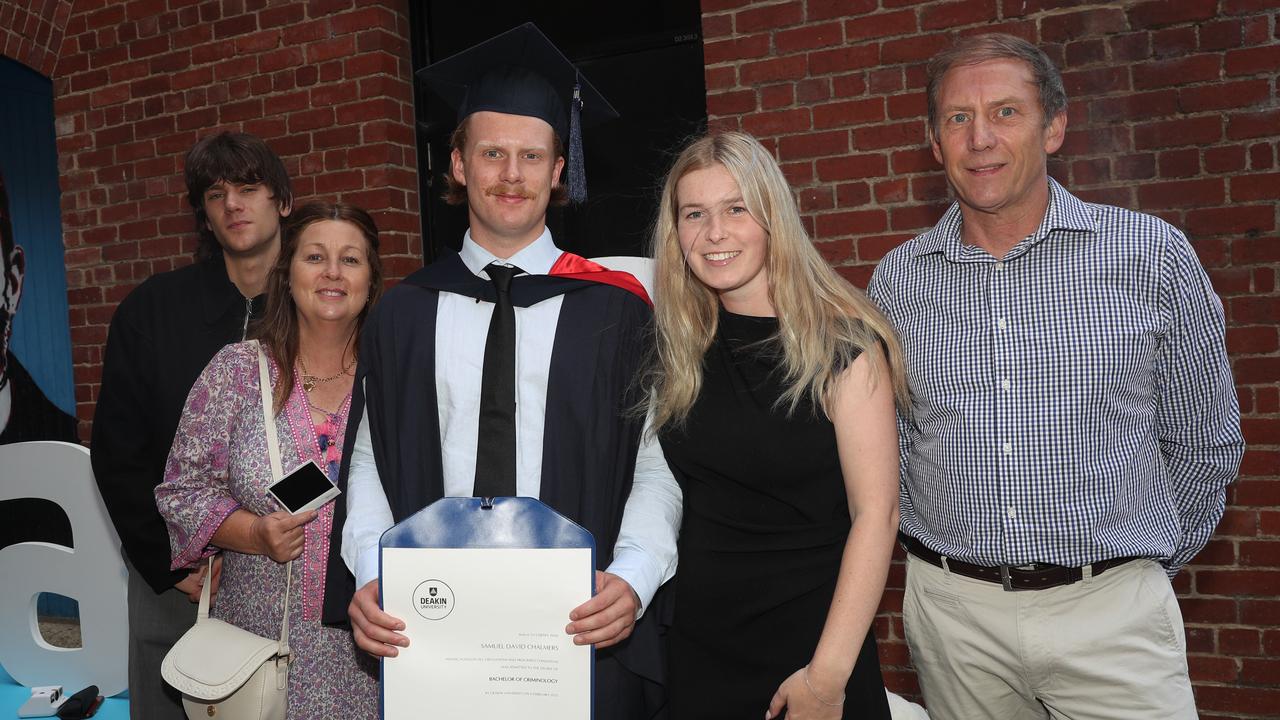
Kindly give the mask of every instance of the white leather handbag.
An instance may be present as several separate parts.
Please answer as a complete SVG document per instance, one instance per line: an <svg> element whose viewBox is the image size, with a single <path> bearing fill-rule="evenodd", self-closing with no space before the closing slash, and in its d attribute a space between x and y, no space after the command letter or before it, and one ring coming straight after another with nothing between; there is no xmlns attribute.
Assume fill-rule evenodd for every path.
<svg viewBox="0 0 1280 720"><path fill-rule="evenodd" d="M188 720L204 720L220 717L230 720L285 720L289 660L287 607L280 640L267 639L215 618L208 617L210 583L206 582L202 592L196 624L174 645L162 661L161 673L165 680L183 694L182 701Z"/></svg>
<svg viewBox="0 0 1280 720"><path fill-rule="evenodd" d="M265 638L218 619L209 617L210 593L213 557L201 595L196 624L169 650L162 663L161 674L168 683L183 693L183 704L188 720L206 720L219 717L231 720L285 720L287 704L288 670L291 652L288 644L289 624L289 601L292 561L287 564L282 629L278 640ZM270 385L265 354L259 345L259 367L262 398L273 480L282 476L277 433L270 398Z"/></svg>

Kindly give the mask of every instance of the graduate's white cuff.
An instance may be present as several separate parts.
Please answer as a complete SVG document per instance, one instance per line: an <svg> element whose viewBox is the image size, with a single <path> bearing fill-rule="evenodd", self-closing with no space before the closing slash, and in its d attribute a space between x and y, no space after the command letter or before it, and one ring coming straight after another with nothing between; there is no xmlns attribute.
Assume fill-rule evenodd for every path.
<svg viewBox="0 0 1280 720"><path fill-rule="evenodd" d="M620 549L606 571L615 575L627 582L636 593L641 603L636 615L637 620L642 616L661 583L661 579L652 567L652 562L647 559L642 552L632 549Z"/></svg>
<svg viewBox="0 0 1280 720"><path fill-rule="evenodd" d="M377 545L366 550L360 555L355 573L356 587L358 589L363 587L370 582L378 579L379 575L379 549Z"/></svg>

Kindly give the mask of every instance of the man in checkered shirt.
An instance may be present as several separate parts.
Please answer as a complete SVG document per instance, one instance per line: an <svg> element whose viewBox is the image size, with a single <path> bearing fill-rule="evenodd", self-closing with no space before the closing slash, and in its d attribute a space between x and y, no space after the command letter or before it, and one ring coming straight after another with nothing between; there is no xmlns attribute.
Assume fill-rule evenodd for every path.
<svg viewBox="0 0 1280 720"><path fill-rule="evenodd" d="M909 553L903 612L907 638L932 718L1195 718L1181 614L1169 580L1205 545L1224 510L1226 487L1236 475L1243 450L1237 402L1225 349L1222 307L1184 234L1159 219L1110 206L1082 202L1046 175L1046 158L1062 145L1068 115L1061 76L1042 51L1011 35L966 37L934 57L928 68L928 136L956 200L935 227L890 252L878 267L868 290L898 329L906 353L913 408L900 422L902 455L901 538Z"/></svg>

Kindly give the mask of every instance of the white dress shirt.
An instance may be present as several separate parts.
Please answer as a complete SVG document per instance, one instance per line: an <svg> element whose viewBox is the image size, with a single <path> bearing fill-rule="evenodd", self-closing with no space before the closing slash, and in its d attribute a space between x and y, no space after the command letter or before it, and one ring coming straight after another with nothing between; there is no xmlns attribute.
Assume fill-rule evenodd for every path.
<svg viewBox="0 0 1280 720"><path fill-rule="evenodd" d="M484 351L493 304L460 295L441 292L436 317L436 380L445 496L473 496L478 440L479 406ZM659 586L674 574L676 566L676 538L681 520L681 492L646 421L637 458L632 490L625 506L609 572L628 582L646 608ZM563 297L558 295L528 307L516 307L517 495L539 498L547 386L556 329ZM378 577L378 540L394 523L374 462L367 418L362 416L352 453L346 498L348 513L342 536L342 556L360 588ZM561 254L546 229L538 239L507 260L496 258L465 235L460 257L469 270L484 278L484 267L495 262L515 266L529 274L547 274Z"/></svg>

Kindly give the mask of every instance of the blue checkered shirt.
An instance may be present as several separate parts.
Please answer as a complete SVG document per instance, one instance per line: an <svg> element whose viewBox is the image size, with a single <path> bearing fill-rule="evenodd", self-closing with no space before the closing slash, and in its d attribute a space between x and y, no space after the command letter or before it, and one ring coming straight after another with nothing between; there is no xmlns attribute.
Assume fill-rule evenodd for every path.
<svg viewBox="0 0 1280 720"><path fill-rule="evenodd" d="M1225 351L1223 309L1185 236L1159 218L1109 206L1082 202L1050 179L1050 204L1040 227L998 260L981 248L962 244L960 205L953 204L934 228L892 250L877 267L868 290L903 339L913 412L899 421L901 449L901 529L942 555L985 566L1037 563L1078 566L1107 559L1133 556L1160 559L1171 577L1203 547L1224 512L1226 486L1235 478L1243 452L1237 400Z"/></svg>

